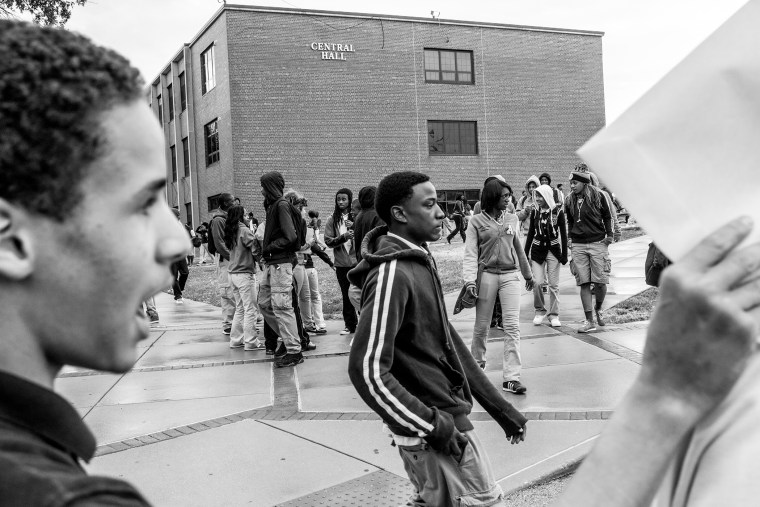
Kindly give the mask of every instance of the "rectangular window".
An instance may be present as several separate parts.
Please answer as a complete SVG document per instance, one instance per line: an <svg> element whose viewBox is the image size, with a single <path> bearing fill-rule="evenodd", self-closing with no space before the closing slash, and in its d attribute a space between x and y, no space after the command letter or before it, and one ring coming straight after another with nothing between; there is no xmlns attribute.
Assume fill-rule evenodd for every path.
<svg viewBox="0 0 760 507"><path fill-rule="evenodd" d="M181 113L185 111L187 107L187 97L186 90L185 73L183 72L179 74L180 93Z"/></svg>
<svg viewBox="0 0 760 507"><path fill-rule="evenodd" d="M473 61L473 51L467 51L441 50L435 49L424 49L425 81L429 83L470 84L474 84Z"/></svg>
<svg viewBox="0 0 760 507"><path fill-rule="evenodd" d="M176 148L173 144L170 148L171 163L172 173L172 180L173 182L177 182L178 176L177 169L176 152Z"/></svg>
<svg viewBox="0 0 760 507"><path fill-rule="evenodd" d="M214 44L213 44L203 52L200 57L201 71L201 76L202 94L206 93L215 87L216 82L215 77L214 50Z"/></svg>
<svg viewBox="0 0 760 507"><path fill-rule="evenodd" d="M220 160L219 147L218 124L218 120L215 119L204 126L206 162L207 166L219 161Z"/></svg>
<svg viewBox="0 0 760 507"><path fill-rule="evenodd" d="M428 143L430 155L477 155L478 151L477 140L477 122L471 121L431 121L427 122L428 128Z"/></svg>
<svg viewBox="0 0 760 507"><path fill-rule="evenodd" d="M182 138L183 162L184 176L189 178L190 174L189 148L188 137Z"/></svg>
<svg viewBox="0 0 760 507"><path fill-rule="evenodd" d="M169 123L174 120L174 98L173 94L172 85L170 84L166 88L167 92L168 118Z"/></svg>
<svg viewBox="0 0 760 507"><path fill-rule="evenodd" d="M159 95L157 95L157 102L158 118L161 125L163 126L163 104L162 97L159 93Z"/></svg>
<svg viewBox="0 0 760 507"><path fill-rule="evenodd" d="M192 229L193 227L192 214L192 207L190 202L189 202L185 204L186 218L186 223L190 225Z"/></svg>
<svg viewBox="0 0 760 507"><path fill-rule="evenodd" d="M210 196L207 198L208 204L208 208L207 208L209 212L218 208L220 204L220 198L221 194L215 194L217 195Z"/></svg>
<svg viewBox="0 0 760 507"><path fill-rule="evenodd" d="M449 214L453 213L457 196L461 195L465 197L467 203L472 209L479 200L480 189L462 189L460 190L437 190L437 198L439 206L443 209L445 213Z"/></svg>

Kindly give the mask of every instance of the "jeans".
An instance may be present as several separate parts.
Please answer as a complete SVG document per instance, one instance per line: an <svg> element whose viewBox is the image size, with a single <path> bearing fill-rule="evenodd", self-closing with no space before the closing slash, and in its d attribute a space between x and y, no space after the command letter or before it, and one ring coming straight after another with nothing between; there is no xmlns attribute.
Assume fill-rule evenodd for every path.
<svg viewBox="0 0 760 507"><path fill-rule="evenodd" d="M301 352L301 340L299 334L297 321L293 304L293 268L290 262L266 266L259 292L259 308L263 315L266 322L271 328L283 341L288 353L295 354Z"/></svg>
<svg viewBox="0 0 760 507"><path fill-rule="evenodd" d="M348 272L353 268L351 267L335 267L337 278L342 294L342 310L344 322L347 329L353 333L356 329L358 318L356 312L349 296L350 283L347 277Z"/></svg>
<svg viewBox="0 0 760 507"><path fill-rule="evenodd" d="M452 216L455 223L455 228L447 237L447 241L449 242L455 237L457 233L460 233L463 242L466 241L466 235L465 230L463 226L464 219L465 218L461 215L456 214Z"/></svg>
<svg viewBox="0 0 760 507"><path fill-rule="evenodd" d="M228 267L230 261L223 260L219 254L216 254L216 273L219 289L219 293L221 301L222 319L222 324L224 329L231 327L235 311L235 304L234 297L230 284Z"/></svg>
<svg viewBox="0 0 760 507"><path fill-rule="evenodd" d="M259 313L258 308L258 284L253 273L232 273L229 276L236 307L231 329L230 342L231 345L238 345L242 344L251 345L257 341L258 335L256 328L256 321Z"/></svg>
<svg viewBox="0 0 760 507"><path fill-rule="evenodd" d="M315 325L312 317L309 296L310 291L309 286L309 280L307 276L305 268L302 264L297 264L293 269L294 279L296 290L300 316L303 326L311 328Z"/></svg>
<svg viewBox="0 0 760 507"><path fill-rule="evenodd" d="M534 307L537 314L545 314L550 317L559 315L559 288L558 290L560 267L560 262L552 253L548 253L545 261L542 265L532 260L532 270L534 278L534 287L533 291ZM544 282L545 273L544 266L548 272L548 284L549 306L548 313L545 304L545 298L541 286Z"/></svg>
<svg viewBox="0 0 760 507"><path fill-rule="evenodd" d="M189 273L187 258L184 258L171 264L171 270L174 277L173 287L172 285L175 300L181 299Z"/></svg>
<svg viewBox="0 0 760 507"><path fill-rule="evenodd" d="M501 273L503 274L483 272L480 281L476 306L476 314L471 351L474 358L479 364L485 364L486 344L495 300L497 293L501 302L504 339L503 360L503 381L519 380L521 369L519 318L520 304L520 296L522 284L517 272Z"/></svg>
<svg viewBox="0 0 760 507"><path fill-rule="evenodd" d="M317 329L324 329L326 325L323 314L321 295L319 289L319 280L316 268L307 268L306 271L307 277L309 284L309 295L310 309L313 323Z"/></svg>

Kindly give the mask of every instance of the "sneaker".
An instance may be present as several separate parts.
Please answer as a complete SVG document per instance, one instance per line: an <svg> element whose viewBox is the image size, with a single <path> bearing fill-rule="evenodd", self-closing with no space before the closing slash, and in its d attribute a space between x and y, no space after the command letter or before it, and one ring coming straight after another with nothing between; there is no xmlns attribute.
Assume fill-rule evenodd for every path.
<svg viewBox="0 0 760 507"><path fill-rule="evenodd" d="M223 328L223 329L222 333L226 335L230 335L231 333L231 327L232 326L228 327Z"/></svg>
<svg viewBox="0 0 760 507"><path fill-rule="evenodd" d="M312 342L307 342L309 343L302 343L301 345L302 351L311 351L316 349L317 345L316 344Z"/></svg>
<svg viewBox="0 0 760 507"><path fill-rule="evenodd" d="M351 333L353 331L351 331L346 327L338 334L343 335L347 335Z"/></svg>
<svg viewBox="0 0 760 507"><path fill-rule="evenodd" d="M605 326L605 323L603 319L602 320L601 309L595 309L595 314L598 326Z"/></svg>
<svg viewBox="0 0 760 507"><path fill-rule="evenodd" d="M149 316L150 322L151 324L156 323L158 323L159 319L159 317L158 313L154 312L147 312L148 318Z"/></svg>
<svg viewBox="0 0 760 507"><path fill-rule="evenodd" d="M586 321L583 326L580 327L577 331L577 332L582 333L589 333L590 331L594 331L597 329L593 321Z"/></svg>
<svg viewBox="0 0 760 507"><path fill-rule="evenodd" d="M184 302L183 298L178 298L174 300L175 304L181 305L179 304L184 304Z"/></svg>
<svg viewBox="0 0 760 507"><path fill-rule="evenodd" d="M287 350L284 344L282 342L278 347L274 353L275 357L277 358L285 356L287 354Z"/></svg>
<svg viewBox="0 0 760 507"><path fill-rule="evenodd" d="M556 327L554 328L561 327L561 323L558 317L559 316L552 316L550 319L550 323L551 327Z"/></svg>
<svg viewBox="0 0 760 507"><path fill-rule="evenodd" d="M250 351L259 350L264 348L264 343L260 341L256 341L250 344L245 344L244 349L246 351Z"/></svg>
<svg viewBox="0 0 760 507"><path fill-rule="evenodd" d="M265 351L265 355L269 356L273 356L275 354L275 350L273 349L266 349Z"/></svg>
<svg viewBox="0 0 760 507"><path fill-rule="evenodd" d="M519 379L514 381L509 381L503 382L502 388L504 391L511 392L515 394L524 394L528 389L520 383Z"/></svg>
<svg viewBox="0 0 760 507"><path fill-rule="evenodd" d="M317 333L317 329L314 325L310 325L308 326L304 326L304 331L305 331L309 333Z"/></svg>
<svg viewBox="0 0 760 507"><path fill-rule="evenodd" d="M299 352L294 354L288 353L281 357L275 360L275 367L279 368L286 367L295 366L303 362L304 360L302 353Z"/></svg>
<svg viewBox="0 0 760 507"><path fill-rule="evenodd" d="M241 348L245 345L242 343L234 344L236 343L230 343L229 347L232 349L236 349Z"/></svg>
<svg viewBox="0 0 760 507"><path fill-rule="evenodd" d="M325 334L327 333L326 328L317 328L315 332L317 334Z"/></svg>
<svg viewBox="0 0 760 507"><path fill-rule="evenodd" d="M543 323L545 316L544 314L536 314L533 320L533 324L536 325L540 325Z"/></svg>

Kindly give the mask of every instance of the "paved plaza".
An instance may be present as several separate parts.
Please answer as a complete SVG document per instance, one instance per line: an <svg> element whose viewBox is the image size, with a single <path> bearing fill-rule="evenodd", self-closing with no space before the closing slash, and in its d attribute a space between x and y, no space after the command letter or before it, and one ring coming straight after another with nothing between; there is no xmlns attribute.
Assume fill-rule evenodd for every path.
<svg viewBox="0 0 760 507"><path fill-rule="evenodd" d="M141 345L140 358L131 372L120 376L66 367L56 381L56 390L73 403L93 431L100 445L96 457L88 467L90 473L123 477L136 485L155 506L257 505L342 505L383 506L403 504L411 490L401 461L376 415L365 405L351 385L347 374L348 336L339 336L342 322L328 321L328 334L312 337L318 349L304 354L307 360L294 368L275 369L263 350L250 352L228 348L228 337L220 333L220 309L190 300L178 307L168 294L156 297L161 321ZM523 366L522 382L529 388L526 396L502 394L530 419L525 443L511 447L498 425L476 404L471 417L492 461L498 481L507 492L557 472L585 455L638 371L647 323L611 325L587 336L575 332L584 320L577 288L566 266L560 280L562 328L533 325L532 294L522 295L521 322ZM614 267L605 308L645 289L643 266L649 238L639 237L609 247ZM488 344L488 375L497 386L501 383L501 342L494 332ZM475 312L471 308L450 319L465 340L471 339ZM450 315L457 294L448 294L446 304Z"/></svg>

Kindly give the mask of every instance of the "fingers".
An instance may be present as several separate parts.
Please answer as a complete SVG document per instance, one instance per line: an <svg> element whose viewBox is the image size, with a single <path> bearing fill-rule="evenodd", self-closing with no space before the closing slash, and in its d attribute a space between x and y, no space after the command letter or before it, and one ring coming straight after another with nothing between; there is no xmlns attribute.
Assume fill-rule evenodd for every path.
<svg viewBox="0 0 760 507"><path fill-rule="evenodd" d="M750 232L753 226L753 222L751 218L747 216L743 216L728 223L701 241L693 250L678 262L689 269L703 271L707 268L718 263L745 238Z"/></svg>
<svg viewBox="0 0 760 507"><path fill-rule="evenodd" d="M760 267L760 244L755 244L748 247L738 250L730 252L723 260L707 273L704 278L704 284L719 290L726 289L745 282L745 279L756 272Z"/></svg>
<svg viewBox="0 0 760 507"><path fill-rule="evenodd" d="M749 281L745 282L740 286L733 290L728 297L731 306L747 311L755 309L760 305L760 278L754 278Z"/></svg>

